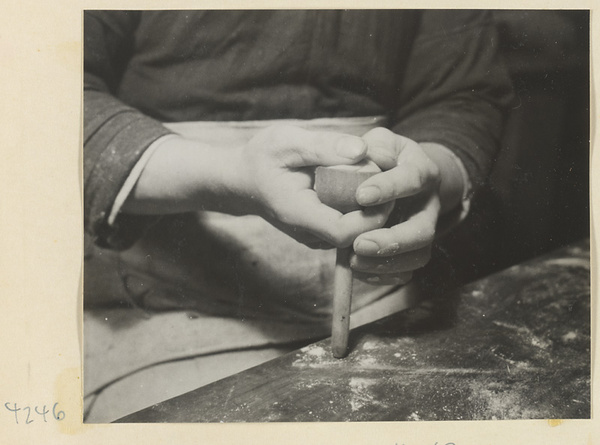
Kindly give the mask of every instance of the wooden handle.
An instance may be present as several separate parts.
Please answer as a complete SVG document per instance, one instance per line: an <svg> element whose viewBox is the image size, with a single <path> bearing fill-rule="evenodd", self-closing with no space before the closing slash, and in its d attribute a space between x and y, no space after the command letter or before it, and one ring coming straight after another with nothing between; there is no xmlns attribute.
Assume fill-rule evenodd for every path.
<svg viewBox="0 0 600 445"><path fill-rule="evenodd" d="M365 161L358 164L347 166L317 167L315 177L315 190L321 202L343 213L361 209L356 200L355 196L358 186L368 178L381 171L377 165L369 161ZM336 262L334 277L334 285L332 331L332 351L335 358L344 358L348 352L348 344L352 295L352 271L350 267L350 257L353 251L351 247L337 249Z"/></svg>
<svg viewBox="0 0 600 445"><path fill-rule="evenodd" d="M352 247L343 248L337 249L334 277L333 313L332 324L332 338L331 342L333 355L337 358L342 358L346 356L348 351L348 346L350 315L352 298L352 272L349 262L352 251Z"/></svg>

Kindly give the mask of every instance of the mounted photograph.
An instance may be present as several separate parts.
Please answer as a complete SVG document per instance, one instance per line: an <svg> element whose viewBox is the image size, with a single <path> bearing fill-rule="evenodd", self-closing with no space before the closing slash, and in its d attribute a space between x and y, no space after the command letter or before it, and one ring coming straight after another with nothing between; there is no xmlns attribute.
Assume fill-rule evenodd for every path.
<svg viewBox="0 0 600 445"><path fill-rule="evenodd" d="M84 423L374 422L591 418L590 245L590 10L381 9L113 10L83 10L83 374Z"/></svg>

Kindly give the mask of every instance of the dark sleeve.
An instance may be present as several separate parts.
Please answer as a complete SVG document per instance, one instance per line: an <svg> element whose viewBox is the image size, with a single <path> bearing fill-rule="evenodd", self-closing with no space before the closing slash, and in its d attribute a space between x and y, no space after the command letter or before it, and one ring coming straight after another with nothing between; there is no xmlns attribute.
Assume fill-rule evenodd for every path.
<svg viewBox="0 0 600 445"><path fill-rule="evenodd" d="M146 227L155 220L151 217L120 214L112 225L107 224L114 200L133 167L151 143L170 132L157 121L126 105L115 97L120 78L125 68L133 46L133 33L140 14L134 11L85 11L84 16L84 227L99 246L117 249L123 249L130 246Z"/></svg>
<svg viewBox="0 0 600 445"><path fill-rule="evenodd" d="M484 11L432 11L423 12L419 30L409 60L402 90L401 107L398 111L394 131L419 142L433 142L441 144L452 150L463 161L475 189L485 181L498 148L504 122L505 111L512 100L512 87L507 73L501 61L497 56L497 42L496 30L490 14Z"/></svg>

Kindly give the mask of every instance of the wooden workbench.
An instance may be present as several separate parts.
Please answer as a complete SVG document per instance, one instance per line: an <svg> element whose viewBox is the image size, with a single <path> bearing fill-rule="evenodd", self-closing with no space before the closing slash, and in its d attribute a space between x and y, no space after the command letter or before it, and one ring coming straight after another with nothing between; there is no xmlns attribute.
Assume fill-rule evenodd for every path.
<svg viewBox="0 0 600 445"><path fill-rule="evenodd" d="M466 286L454 293L424 301L415 308L353 331L350 340L352 351L346 359L334 359L331 354L329 338L246 371L153 406L124 418L119 422L196 422L383 421L554 418L590 418L590 274L589 241L584 241L532 261L511 268Z"/></svg>

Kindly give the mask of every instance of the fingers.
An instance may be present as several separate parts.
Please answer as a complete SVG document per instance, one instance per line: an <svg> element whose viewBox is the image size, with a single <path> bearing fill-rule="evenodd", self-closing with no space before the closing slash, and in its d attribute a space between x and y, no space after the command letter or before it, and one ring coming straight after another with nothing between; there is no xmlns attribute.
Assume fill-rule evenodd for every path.
<svg viewBox="0 0 600 445"><path fill-rule="evenodd" d="M378 280L383 284L400 282L399 274L409 273L426 265L430 261L432 244L434 240L436 224L440 206L438 195L433 194L427 198L422 209L405 221L390 228L378 229L363 234L356 238L354 245L355 254L351 257L350 264L353 271L364 276L364 281L374 283Z"/></svg>
<svg viewBox="0 0 600 445"><path fill-rule="evenodd" d="M398 255L383 258L360 256L354 255L351 259L350 265L354 271L373 274L396 274L402 272L411 272L425 266L429 261L431 257L431 245L426 247Z"/></svg>
<svg viewBox="0 0 600 445"><path fill-rule="evenodd" d="M412 215L405 221L390 228L383 228L364 233L356 238L353 245L355 253L361 256L386 257L423 248L431 244L434 239L436 226L440 208L440 202L437 194L432 194L426 198L425 203L421 209Z"/></svg>
<svg viewBox="0 0 600 445"><path fill-rule="evenodd" d="M352 244L355 238L362 233L372 231L384 226L394 206L389 204L343 214L321 203L317 197L315 192L311 190L304 190L296 196L293 206L281 206L273 216L273 220L277 227L294 237L298 239L291 231L301 230L308 233L336 247L346 247Z"/></svg>
<svg viewBox="0 0 600 445"><path fill-rule="evenodd" d="M380 274L376 275L369 273L365 273L353 271L353 277L361 281L376 285L402 285L408 283L412 279L413 273L411 272L401 272L386 274Z"/></svg>
<svg viewBox="0 0 600 445"><path fill-rule="evenodd" d="M372 160L383 170L388 170L396 166L398 157L405 145L414 141L396 134L385 128L380 127L371 130L363 136L363 140L367 143L368 149L367 156Z"/></svg>
<svg viewBox="0 0 600 445"><path fill-rule="evenodd" d="M273 156L280 160L282 167L295 168L318 165L333 166L331 165L353 164L363 159L367 152L367 145L360 137L331 132L308 131L298 127L287 125L276 125L263 130L253 142L270 151Z"/></svg>
<svg viewBox="0 0 600 445"><path fill-rule="evenodd" d="M425 190L435 188L439 182L439 171L436 165L422 152L418 153L416 149L411 147L409 153L405 152L399 156L398 165L392 169L373 176L367 180L358 188L356 196L357 202L363 206L375 205L406 197L415 195Z"/></svg>
<svg viewBox="0 0 600 445"><path fill-rule="evenodd" d="M368 158L372 160L381 168L386 171L372 177L363 183L358 189L356 195L357 202L363 206L375 205L417 194L425 190L437 187L440 175L438 167L425 153L418 143L409 139L393 133L387 129L377 128L367 133L363 138L368 143Z"/></svg>
<svg viewBox="0 0 600 445"><path fill-rule="evenodd" d="M336 247L331 244L321 239L316 236L301 229L294 227L289 227L275 221L273 221L272 225L287 234L298 242L308 247L313 250L326 250L333 249Z"/></svg>
<svg viewBox="0 0 600 445"><path fill-rule="evenodd" d="M360 205L367 206L396 201L398 212L412 215L406 220L389 228L378 229L358 235L353 244L355 254L351 259L351 268L367 282L395 283L408 278L400 274L409 274L427 264L430 259L436 224L440 209L438 190L440 175L438 167L415 141L395 134L388 130L379 128L371 131L363 137L368 145L368 159L372 160L385 171L366 180L357 190L356 198Z"/></svg>
<svg viewBox="0 0 600 445"><path fill-rule="evenodd" d="M254 162L257 166L271 166L261 170L264 174L255 174L253 178L255 190L250 193L251 199L261 204L266 212L266 218L286 232L298 239L298 235L290 232L306 232L336 247L344 247L353 243L357 254L365 256L392 256L396 253L425 247L432 236L438 211L431 210L429 220L434 221L430 231L425 223L428 218L417 213L407 222L390 229L382 229L388 218L397 199L415 195L423 195L425 190L433 190L439 176L436 165L428 158L417 143L384 129L375 129L366 134L363 139L331 132L314 132L291 126L273 126L260 132L251 140L252 149L245 153L259 153ZM371 177L358 188L356 196L358 203L368 208L344 214L321 203L301 167L320 165L346 165L355 164L365 158L368 149L373 162L389 170Z"/></svg>
<svg viewBox="0 0 600 445"><path fill-rule="evenodd" d="M344 214L339 221L339 237L336 246L341 247L346 247L351 245L356 237L363 233L379 229L385 225L393 208L393 203L386 203L386 204ZM368 227L376 227L371 229Z"/></svg>

